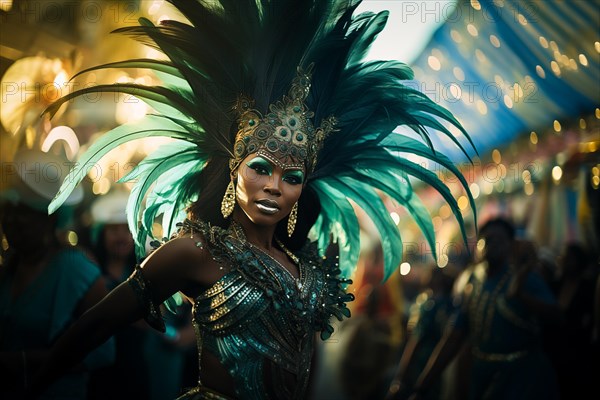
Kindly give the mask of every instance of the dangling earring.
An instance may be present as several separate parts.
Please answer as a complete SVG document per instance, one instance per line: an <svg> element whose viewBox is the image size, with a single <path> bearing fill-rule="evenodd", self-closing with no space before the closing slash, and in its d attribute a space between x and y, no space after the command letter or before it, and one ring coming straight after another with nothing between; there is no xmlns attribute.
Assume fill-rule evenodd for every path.
<svg viewBox="0 0 600 400"><path fill-rule="evenodd" d="M224 196L222 202L221 206L221 210L222 214L225 219L229 217L233 211L235 204L235 200L236 196L235 191L235 187L232 180L228 185Z"/></svg>
<svg viewBox="0 0 600 400"><path fill-rule="evenodd" d="M297 220L298 202L296 202L292 208L290 213L288 217L288 221L287 228L288 237L291 237L294 231Z"/></svg>

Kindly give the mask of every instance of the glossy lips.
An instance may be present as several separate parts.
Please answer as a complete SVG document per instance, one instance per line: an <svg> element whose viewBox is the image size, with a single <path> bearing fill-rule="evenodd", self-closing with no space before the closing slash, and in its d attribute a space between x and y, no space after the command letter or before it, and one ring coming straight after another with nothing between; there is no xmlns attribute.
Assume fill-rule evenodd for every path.
<svg viewBox="0 0 600 400"><path fill-rule="evenodd" d="M256 202L257 208L262 212L266 214L272 215L276 213L280 210L279 204L275 201L270 199L262 199L257 201Z"/></svg>

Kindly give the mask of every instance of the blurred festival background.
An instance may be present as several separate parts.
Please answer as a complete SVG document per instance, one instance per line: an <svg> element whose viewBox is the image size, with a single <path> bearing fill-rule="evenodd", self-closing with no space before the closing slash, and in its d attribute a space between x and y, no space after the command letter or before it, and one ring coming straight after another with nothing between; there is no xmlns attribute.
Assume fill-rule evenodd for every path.
<svg viewBox="0 0 600 400"><path fill-rule="evenodd" d="M370 54L371 59L400 59L414 68L415 81L406 82L448 108L468 130L479 153L470 152L471 160L466 159L446 138L434 138L434 145L453 160L463 172L475 198L479 223L499 214L512 218L521 237L533 239L541 249L554 253L566 241L579 241L597 257L600 241L600 1L447 0L435 1L367 0L359 10L390 10L389 22ZM67 104L52 120L40 118L40 113L54 100L78 88L115 81L154 84L158 79L142 69L106 70L84 74L71 82L74 73L97 64L132 58L159 57L155 51L109 32L124 25L135 25L141 16L157 21L176 17L163 1L117 0L0 1L0 58L1 100L0 121L1 191L14 171L13 158L18 148L48 149L59 142L71 161L75 161L91 141L118 124L136 120L152 110L133 96L85 96ZM432 215L436 235L438 260L433 261L432 252L417 226L400 207L387 200L388 209L400 229L404 244L404 261L388 284L394 286L390 311L406 315L407 306L413 302L423 274L434 262L439 268L462 268L470 257L462 241L456 220L440 196L416 183L419 195ZM100 161L83 183L85 196L76 214L81 216L65 235L72 245L85 245L91 218L89 208L94 199L120 186L130 190L130 185L116 182L140 160L166 142L150 137L119 148ZM362 265L355 278L356 291L369 291L379 279L378 239L367 219L361 221L364 232ZM473 212L458 182L441 167L419 160L450 186L467 221L469 246L474 249L476 232L473 222ZM469 150L469 143L459 135L459 143ZM365 305L358 300L354 306L358 310Z"/></svg>

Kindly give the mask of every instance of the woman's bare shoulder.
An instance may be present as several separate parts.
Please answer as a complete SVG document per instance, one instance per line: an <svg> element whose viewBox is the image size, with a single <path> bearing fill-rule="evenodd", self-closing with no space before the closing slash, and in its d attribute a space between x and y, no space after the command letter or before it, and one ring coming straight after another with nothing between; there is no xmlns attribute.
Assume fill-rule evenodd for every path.
<svg viewBox="0 0 600 400"><path fill-rule="evenodd" d="M175 238L167 242L151 253L142 264L145 277L168 291L195 292L197 287L209 287L223 276L223 268L216 263L209 251L202 236L197 233L195 234Z"/></svg>

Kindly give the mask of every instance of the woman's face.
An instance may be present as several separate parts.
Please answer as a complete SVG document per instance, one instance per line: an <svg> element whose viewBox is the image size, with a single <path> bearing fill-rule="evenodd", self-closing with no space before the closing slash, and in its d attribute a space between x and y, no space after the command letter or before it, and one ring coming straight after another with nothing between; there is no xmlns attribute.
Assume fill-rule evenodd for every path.
<svg viewBox="0 0 600 400"><path fill-rule="evenodd" d="M303 168L292 166L291 159L283 160L278 164L254 153L247 156L241 163L237 171L237 182L236 191L237 203L250 220L258 225L274 225L284 218L289 215L293 206L300 197L305 179L305 172Z"/></svg>

